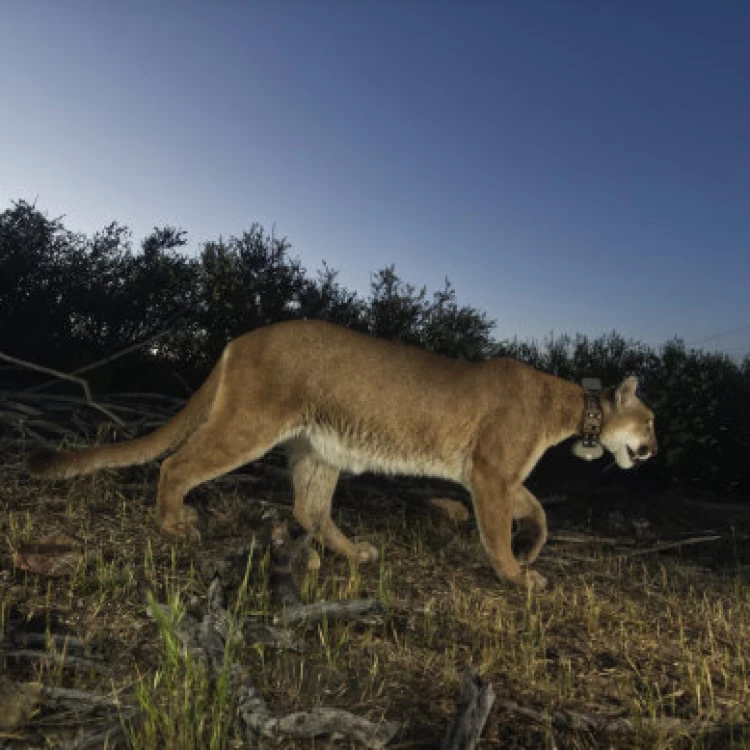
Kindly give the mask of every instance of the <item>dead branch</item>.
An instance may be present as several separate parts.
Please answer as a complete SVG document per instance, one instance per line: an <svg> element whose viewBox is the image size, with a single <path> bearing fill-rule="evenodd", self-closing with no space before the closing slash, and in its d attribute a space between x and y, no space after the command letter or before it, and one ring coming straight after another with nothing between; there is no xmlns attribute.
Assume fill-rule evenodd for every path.
<svg viewBox="0 0 750 750"><path fill-rule="evenodd" d="M612 546L629 544L633 544L634 540L620 539L609 537L604 537L576 532L549 534L548 541L554 543L591 545L600 544L598 545Z"/></svg>
<svg viewBox="0 0 750 750"><path fill-rule="evenodd" d="M441 746L441 750L472 750L476 747L495 699L495 695L490 683L485 681L471 669L466 669L459 691L455 713Z"/></svg>
<svg viewBox="0 0 750 750"><path fill-rule="evenodd" d="M400 728L398 722L384 722L374 723L343 710L326 708L314 708L308 712L297 712L275 717L248 677L242 678L235 669L235 681L239 697L238 714L250 734L267 738L287 737L293 739L309 739L325 735L334 738L343 738L356 741L368 748L382 748L394 737Z"/></svg>
<svg viewBox="0 0 750 750"><path fill-rule="evenodd" d="M4 398L2 399L3 409L9 409L17 411L15 412L20 412L23 417L32 418L44 417L44 412L40 410L22 403Z"/></svg>
<svg viewBox="0 0 750 750"><path fill-rule="evenodd" d="M239 692L238 715L249 733L269 738L282 736L297 739L312 738L324 735L345 738L357 741L369 748L381 748L394 737L400 726L397 722L373 723L343 710L327 708L315 708L309 712L299 712L278 716L273 714L248 677L241 677L239 668L236 664L233 668L233 679ZM174 627L174 631L186 650L190 651L193 657L204 663L212 674L216 674L223 664L224 650L231 631L229 627L230 614L224 609L221 582L217 575L210 585L207 598L207 613L200 619L190 614L185 614ZM149 608L153 617L171 617L170 609L152 601ZM362 609L362 602L342 602L337 604L358 606ZM243 629L242 638L247 631Z"/></svg>
<svg viewBox="0 0 750 750"><path fill-rule="evenodd" d="M661 717L655 718L643 717L632 719L621 716L590 714L568 710L540 711L523 706L511 700L500 700L497 704L506 710L544 727L551 725L558 729L581 732L607 734L633 734L645 728L675 734L711 733L724 730L724 726L695 722L688 722L676 717Z"/></svg>
<svg viewBox="0 0 750 750"><path fill-rule="evenodd" d="M73 741L61 745L61 750L99 750L103 748L109 748L116 747L119 740L127 740L127 732L125 724L135 724L141 717L141 713L136 708L126 712L124 710L119 720L111 723L104 729L96 733L84 735Z"/></svg>
<svg viewBox="0 0 750 750"><path fill-rule="evenodd" d="M110 674L110 668L91 659L74 656L70 656L64 653L46 652L24 649L18 649L2 652L5 658L29 661L46 662L50 662L63 668L70 668L80 672L92 672L102 674Z"/></svg>
<svg viewBox="0 0 750 750"><path fill-rule="evenodd" d="M324 620L331 621L353 620L369 624L381 624L387 607L381 602L374 600L348 600L350 601L316 602L310 604L287 607L279 614L274 617L274 623L289 626L303 623L308 626L318 624Z"/></svg>
<svg viewBox="0 0 750 750"><path fill-rule="evenodd" d="M51 450L56 450L58 447L58 443L48 439L35 431L26 427L25 430L25 436L28 438L32 438L35 445ZM4 441L8 446L13 445L22 447L22 448L27 446L29 441L23 438L5 438Z"/></svg>
<svg viewBox="0 0 750 750"><path fill-rule="evenodd" d="M632 558L639 557L679 548L686 546L717 541L723 538L720 534L707 536L694 537L682 540L670 542L666 542L646 549L638 549L626 553L622 553L621 557Z"/></svg>
<svg viewBox="0 0 750 750"><path fill-rule="evenodd" d="M82 656L86 658L102 661L106 659L103 653L99 653L92 644L67 634L20 632L16 633L12 631L8 637L13 646L29 649L53 647L58 653L63 652L71 656Z"/></svg>
<svg viewBox="0 0 750 750"><path fill-rule="evenodd" d="M121 357L148 346L152 344L172 331L172 328L164 330L145 340L127 347L106 357L79 368L70 373L70 376L77 376L85 372L88 372L103 366ZM50 380L26 389L20 393L31 393L40 391L54 384L57 380Z"/></svg>
<svg viewBox="0 0 750 750"><path fill-rule="evenodd" d="M88 383L85 379L69 374L63 373L53 369L17 358L13 357L0 351L0 358L13 364L29 369L47 374L59 379L65 380L76 383L82 388L88 405L102 413L119 426L124 427L124 423L119 418L104 407L94 401Z"/></svg>
<svg viewBox="0 0 750 750"><path fill-rule="evenodd" d="M268 625L258 620L247 619L242 626L242 639L245 644L261 645L283 651L291 651L301 653L305 650L304 644L290 629Z"/></svg>
<svg viewBox="0 0 750 750"><path fill-rule="evenodd" d="M57 687L41 686L41 694L46 703L51 703L55 706L68 710L80 710L83 705L88 709L101 707L116 708L133 708L128 704L124 704L116 697L99 693L95 693L76 689Z"/></svg>

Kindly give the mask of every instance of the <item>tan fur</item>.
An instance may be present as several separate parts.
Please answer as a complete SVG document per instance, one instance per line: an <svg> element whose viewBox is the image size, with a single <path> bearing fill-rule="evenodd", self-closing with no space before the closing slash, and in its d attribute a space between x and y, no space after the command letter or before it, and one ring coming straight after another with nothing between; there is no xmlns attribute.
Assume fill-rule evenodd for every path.
<svg viewBox="0 0 750 750"><path fill-rule="evenodd" d="M144 463L180 446L161 466L156 518L160 529L179 536L195 533L196 512L183 504L184 495L193 487L257 459L277 445L284 445L289 455L295 495L294 515L305 529L315 532L326 546L359 562L377 559L377 551L369 543L352 544L331 519L331 500L340 471L424 475L446 478L463 484L471 493L484 547L497 574L512 582L544 587L543 577L520 566L511 548L512 520L518 521L521 563L532 563L547 539L544 509L522 484L546 449L581 430L584 401L581 386L541 373L512 359L498 359L474 365L373 338L321 321L295 321L258 329L231 342L202 388L173 420L151 434L123 444L98 446L71 453L39 455L30 461L30 472L44 477L69 477L107 467ZM630 377L602 398L604 420L601 441L624 469L657 453L652 414L635 396L636 381Z"/></svg>

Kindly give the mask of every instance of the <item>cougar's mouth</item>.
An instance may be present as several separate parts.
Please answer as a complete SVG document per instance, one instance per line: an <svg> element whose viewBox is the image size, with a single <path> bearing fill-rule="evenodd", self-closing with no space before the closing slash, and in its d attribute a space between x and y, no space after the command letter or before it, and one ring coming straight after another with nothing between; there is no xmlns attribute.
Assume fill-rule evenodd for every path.
<svg viewBox="0 0 750 750"><path fill-rule="evenodd" d="M638 464L644 461L648 457L640 455L634 450L630 446L626 445L627 452L630 459L634 464Z"/></svg>

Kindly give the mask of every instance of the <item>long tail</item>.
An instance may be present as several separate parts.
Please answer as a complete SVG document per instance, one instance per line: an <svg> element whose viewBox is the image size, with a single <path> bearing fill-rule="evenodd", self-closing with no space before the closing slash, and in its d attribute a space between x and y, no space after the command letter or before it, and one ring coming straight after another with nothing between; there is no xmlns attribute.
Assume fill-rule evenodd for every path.
<svg viewBox="0 0 750 750"><path fill-rule="evenodd" d="M195 432L207 419L218 389L221 360L201 387L192 397L183 409L168 422L151 433L127 442L95 446L68 452L40 451L29 458L27 466L29 473L33 476L47 478L64 478L93 473L99 469L144 464L176 448Z"/></svg>

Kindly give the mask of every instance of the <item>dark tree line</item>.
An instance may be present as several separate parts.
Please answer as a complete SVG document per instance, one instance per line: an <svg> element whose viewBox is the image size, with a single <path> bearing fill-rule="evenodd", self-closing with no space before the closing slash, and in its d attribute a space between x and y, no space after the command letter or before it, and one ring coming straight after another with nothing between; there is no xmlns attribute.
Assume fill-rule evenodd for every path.
<svg viewBox="0 0 750 750"><path fill-rule="evenodd" d="M583 336L557 338L542 344L514 341L497 342L492 335L494 324L482 310L459 304L451 283L431 294L402 280L392 265L372 274L370 294L365 298L339 284L336 271L326 266L311 275L291 252L290 244L254 224L240 236L207 242L197 253L187 252L186 233L171 227L157 228L136 247L129 229L114 222L91 237L68 230L60 218L51 219L32 205L20 200L0 214L0 351L68 372L162 333L161 337L110 367L92 372L89 380L95 389L176 391L183 395L186 382L195 387L210 369L228 340L249 330L278 321L304 317L324 319L388 339L406 342L449 356L473 360L502 355L514 356L540 369L572 380L594 375L611 384L630 372L640 376L645 397L657 412L662 451L656 471L669 478L705 481L726 486L750 486L750 359L739 365L723 355L685 349L679 340L655 350L613 333L593 340ZM5 366L0 371L0 387L9 390L29 380L29 373Z"/></svg>

